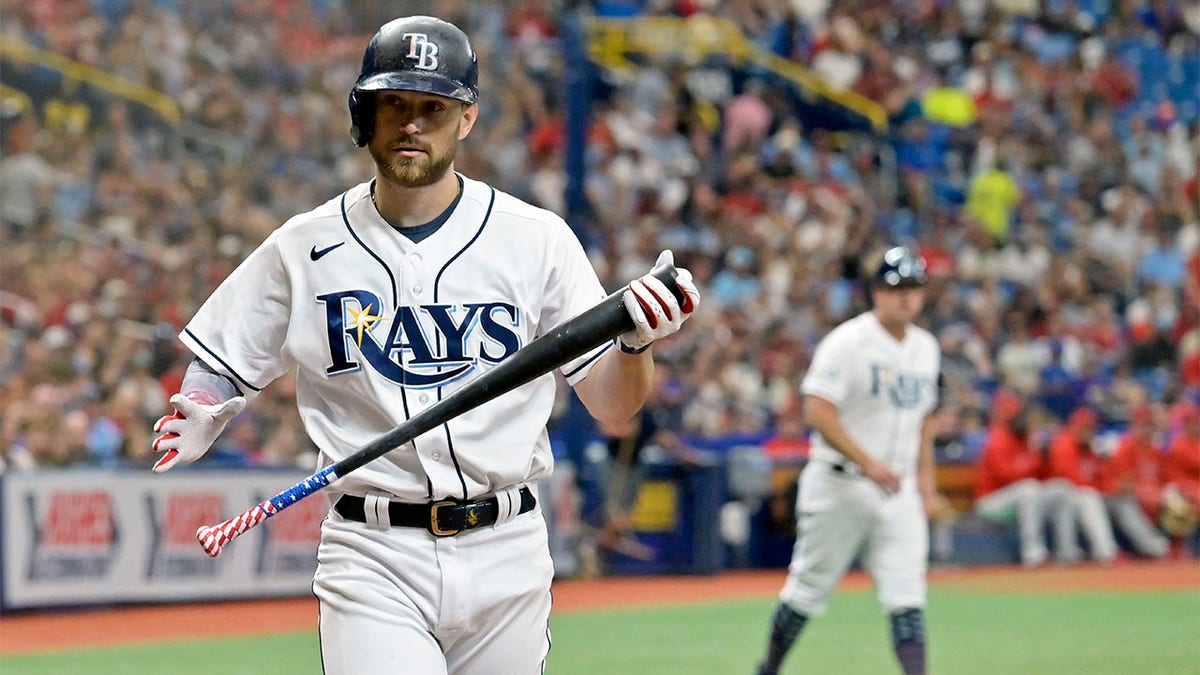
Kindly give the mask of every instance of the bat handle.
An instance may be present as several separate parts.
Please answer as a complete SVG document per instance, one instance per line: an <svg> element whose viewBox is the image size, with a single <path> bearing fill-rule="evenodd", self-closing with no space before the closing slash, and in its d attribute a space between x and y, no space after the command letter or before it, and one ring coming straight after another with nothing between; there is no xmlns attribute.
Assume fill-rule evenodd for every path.
<svg viewBox="0 0 1200 675"><path fill-rule="evenodd" d="M327 466L298 483L269 499L253 506L242 513L219 524L199 527L196 533L197 539L204 550L211 557L217 557L226 544L302 499L327 486L333 480L339 477L336 466Z"/></svg>
<svg viewBox="0 0 1200 675"><path fill-rule="evenodd" d="M239 536L273 516L278 511L269 499L252 507L241 514L216 525L202 526L197 529L196 536L205 552L211 557L217 557L221 552L224 546Z"/></svg>

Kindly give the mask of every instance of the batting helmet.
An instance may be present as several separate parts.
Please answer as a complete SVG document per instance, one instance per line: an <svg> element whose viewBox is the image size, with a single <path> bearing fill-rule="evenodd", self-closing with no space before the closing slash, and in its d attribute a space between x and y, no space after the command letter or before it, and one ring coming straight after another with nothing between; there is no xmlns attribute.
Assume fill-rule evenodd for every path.
<svg viewBox="0 0 1200 675"><path fill-rule="evenodd" d="M914 287L922 286L927 282L925 262L923 258L913 255L906 247L898 246L887 250L874 277L874 285L889 288Z"/></svg>
<svg viewBox="0 0 1200 675"><path fill-rule="evenodd" d="M373 132L374 116L373 100L362 93L383 90L402 90L422 92L447 97L473 105L478 99L478 71L477 58L466 34L453 24L434 17L414 16L395 19L382 26L370 42L364 54L360 75L349 95L352 139L359 148L367 145Z"/></svg>

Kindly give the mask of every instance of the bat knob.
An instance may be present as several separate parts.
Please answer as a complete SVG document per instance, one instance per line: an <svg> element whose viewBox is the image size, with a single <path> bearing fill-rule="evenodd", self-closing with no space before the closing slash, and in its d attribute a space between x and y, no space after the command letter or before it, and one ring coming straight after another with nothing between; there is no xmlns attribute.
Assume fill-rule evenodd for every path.
<svg viewBox="0 0 1200 675"><path fill-rule="evenodd" d="M221 552L225 543L229 541L224 534L219 526L200 526L196 532L196 536L201 546L210 557L217 557Z"/></svg>

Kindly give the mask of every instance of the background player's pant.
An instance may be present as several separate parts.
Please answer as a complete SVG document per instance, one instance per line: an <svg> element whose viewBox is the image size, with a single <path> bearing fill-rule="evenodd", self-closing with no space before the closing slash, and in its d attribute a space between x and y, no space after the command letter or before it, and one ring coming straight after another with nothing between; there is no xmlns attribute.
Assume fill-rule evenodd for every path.
<svg viewBox="0 0 1200 675"><path fill-rule="evenodd" d="M1093 559L1103 562L1112 561L1116 556L1116 544L1111 522L1102 497L1094 488L1077 488L1075 495L1076 511Z"/></svg>
<svg viewBox="0 0 1200 675"><path fill-rule="evenodd" d="M1169 552L1170 542L1155 526L1145 514L1135 496L1131 494L1120 494L1110 496L1105 499L1113 524L1128 538L1131 545L1141 556L1162 557Z"/></svg>
<svg viewBox="0 0 1200 675"><path fill-rule="evenodd" d="M928 546L928 527L914 477L905 477L899 494L888 497L871 481L864 477L833 472L825 463L811 461L801 474L797 502L797 538L787 580L779 598L798 612L813 617L823 614L834 589L857 555L861 553L863 566L872 576L880 603L889 612L903 608L925 607Z"/></svg>
<svg viewBox="0 0 1200 675"><path fill-rule="evenodd" d="M539 507L494 528L488 527L445 538L435 538L422 529L404 527L376 530L333 514L323 523L314 591L320 601L320 632L323 667L326 675L360 675L364 673L404 673L412 675L533 675L542 673L550 642L548 623L551 604L550 585L553 574L543 517Z"/></svg>
<svg viewBox="0 0 1200 675"><path fill-rule="evenodd" d="M1043 502L1041 495L1042 486L1036 479L1028 478L1007 485L978 499L975 504L975 509L982 517L999 522L1016 522L1019 534L1022 564L1033 566L1043 563L1049 557L1042 532L1044 519Z"/></svg>
<svg viewBox="0 0 1200 675"><path fill-rule="evenodd" d="M1034 566L1045 562L1048 556L1045 540L1044 526L1048 519L1052 524L1057 560L1066 563L1077 562L1081 556L1077 541L1076 507L1074 503L1074 486L1067 481L1052 481L1044 483L1033 478L1028 478L1010 484L977 500L975 506L976 512L987 519L999 522L1016 522L1019 532L1022 564Z"/></svg>

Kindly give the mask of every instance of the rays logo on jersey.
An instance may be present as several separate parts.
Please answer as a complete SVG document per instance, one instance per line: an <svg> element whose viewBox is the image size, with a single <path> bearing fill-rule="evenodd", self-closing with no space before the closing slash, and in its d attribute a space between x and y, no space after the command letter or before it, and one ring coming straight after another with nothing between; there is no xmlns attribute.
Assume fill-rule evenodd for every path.
<svg viewBox="0 0 1200 675"><path fill-rule="evenodd" d="M924 392L928 391L932 392L934 387L934 380L927 375L893 370L885 365L874 363L870 365L871 377L871 392L872 396L886 395L895 407L902 409L911 409L919 407L922 403Z"/></svg>
<svg viewBox="0 0 1200 675"><path fill-rule="evenodd" d="M363 366L354 358L354 352L379 374L391 381L409 388L426 388L444 385L465 376L475 368L479 360L494 364L509 357L521 347L521 338L514 329L520 325L520 313L515 306L502 302L401 306L393 317L384 317L382 299L366 290L351 290L317 296L317 301L325 307L330 364L326 369L327 375L334 376L360 371ZM390 319L391 323L387 336L380 342L374 329Z"/></svg>

